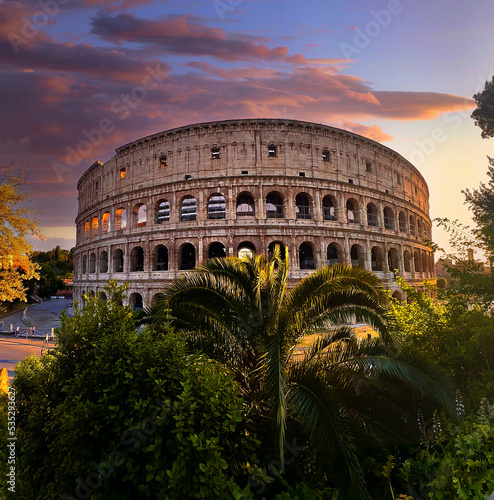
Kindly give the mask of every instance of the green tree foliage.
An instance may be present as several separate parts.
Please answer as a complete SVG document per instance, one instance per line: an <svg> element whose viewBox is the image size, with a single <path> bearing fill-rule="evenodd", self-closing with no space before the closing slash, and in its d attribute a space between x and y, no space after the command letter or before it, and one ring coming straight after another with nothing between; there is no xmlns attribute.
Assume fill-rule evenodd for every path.
<svg viewBox="0 0 494 500"><path fill-rule="evenodd" d="M123 291L114 281L105 293L114 300L104 301L89 297L83 310L76 309L74 317L62 316L62 324L58 332L58 347L39 359L33 355L17 366L14 386L17 392L18 473L25 498L85 498L104 499L233 498L241 493L234 477L248 475L256 459L250 457L256 444L245 427L245 408L237 385L222 366L198 355L186 355L182 341L167 327L165 335L155 335L148 332L136 333L135 314L130 308L119 305Z"/></svg>
<svg viewBox="0 0 494 500"><path fill-rule="evenodd" d="M65 277L73 271L74 258L73 249L69 250L61 249L60 246L56 246L55 248L47 252L37 251L33 252L32 257L32 261L42 264L42 263L49 264L53 269L56 274Z"/></svg>
<svg viewBox="0 0 494 500"><path fill-rule="evenodd" d="M463 192L465 195L465 200L473 214L473 219L477 226L473 231L476 237L479 241L483 249L489 257L494 258L494 159L488 156L489 164L487 175L489 179L487 184L481 183L478 189L471 190L467 189Z"/></svg>
<svg viewBox="0 0 494 500"><path fill-rule="evenodd" d="M456 385L466 397L470 408L477 409L481 398L485 396L494 399L494 319L491 313L480 307L471 307L470 302L451 294L445 295L430 285L423 291L417 291L398 276L397 280L411 303L406 303L390 297L390 309L396 319L397 329L402 332L404 345L409 348L431 358L436 363L447 371ZM438 293L441 300L434 298Z"/></svg>
<svg viewBox="0 0 494 500"><path fill-rule="evenodd" d="M26 187L25 177L22 173L14 174L9 167L0 167L0 302L11 302L18 299L26 301L24 281L37 276L38 266L30 260L31 248L26 241L26 235L31 234L41 237L36 220L30 217L36 212L26 207L25 203L29 199L30 194Z"/></svg>
<svg viewBox="0 0 494 500"><path fill-rule="evenodd" d="M374 442L376 437L409 438L404 420L413 412L411 395L420 391L451 406L452 399L445 388L446 384L431 366L425 364L417 357L410 357L393 346L384 307L385 295L376 276L361 268L338 265L319 269L287 292L288 255L281 256L277 247L270 261L263 255L244 258L212 259L176 279L165 289L163 302L147 313L156 324L163 322L169 308L177 326L181 328L191 350L205 352L212 358L228 364L241 384L244 396L259 415L259 434L264 435L264 450L274 449L278 469L284 470L287 437L302 436L307 444L307 457L314 472L318 467L335 482L350 488L346 498L365 495L361 467L357 455L358 445ZM359 343L350 328L342 325L356 318L371 325L381 333L381 340ZM300 339L322 327L326 331L298 359L296 347ZM291 470L303 461L296 459Z"/></svg>
<svg viewBox="0 0 494 500"><path fill-rule="evenodd" d="M471 117L474 121L475 125L481 128L482 132L482 138L490 138L494 137L494 76L491 81L485 81L484 90L474 95L473 97L475 101L477 108L472 112Z"/></svg>
<svg viewBox="0 0 494 500"><path fill-rule="evenodd" d="M485 402L477 417L467 420L459 427L447 426L445 430L439 432L439 438L431 443L426 444L410 458L405 460L399 471L414 498L431 498L439 500L461 499L468 500L483 500L494 491L494 407Z"/></svg>
<svg viewBox="0 0 494 500"><path fill-rule="evenodd" d="M490 256L490 251L486 244L477 238L480 230L471 230L457 221L446 218L436 218L435 222L450 234L449 242L454 252L446 256L451 263L444 262L444 266L451 276L445 295L457 301L461 301L477 306L482 306L485 311L489 310L494 299L494 276L489 267L486 271L483 263L470 257L469 252L476 250Z"/></svg>

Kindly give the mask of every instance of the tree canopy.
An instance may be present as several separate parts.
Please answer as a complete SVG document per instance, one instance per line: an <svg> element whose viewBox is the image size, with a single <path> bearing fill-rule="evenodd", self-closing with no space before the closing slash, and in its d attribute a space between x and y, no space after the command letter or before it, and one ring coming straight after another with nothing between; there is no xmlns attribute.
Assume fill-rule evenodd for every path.
<svg viewBox="0 0 494 500"><path fill-rule="evenodd" d="M26 300L24 280L38 277L37 271L40 267L31 261L30 256L32 248L26 241L26 235L31 234L42 237L37 225L37 220L31 217L36 213L25 205L31 194L27 189L24 173L14 174L10 167L0 167L0 303L7 301L11 302L17 299Z"/></svg>
<svg viewBox="0 0 494 500"><path fill-rule="evenodd" d="M494 75L492 79L493 80L485 82L484 90L475 94L474 97L477 108L472 112L471 117L477 126L481 128L482 132L482 138L490 138L494 137Z"/></svg>
<svg viewBox="0 0 494 500"><path fill-rule="evenodd" d="M494 257L494 158L488 157L489 162L488 173L488 182L480 184L479 188L471 190L467 189L462 192L465 194L465 201L473 213L473 219L477 226L473 232L478 239L483 249L489 257Z"/></svg>

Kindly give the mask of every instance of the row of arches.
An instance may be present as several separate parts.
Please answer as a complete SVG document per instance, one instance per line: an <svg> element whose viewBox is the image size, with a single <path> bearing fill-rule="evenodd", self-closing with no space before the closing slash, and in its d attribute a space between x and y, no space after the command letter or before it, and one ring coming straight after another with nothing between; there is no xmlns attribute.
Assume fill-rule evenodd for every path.
<svg viewBox="0 0 494 500"><path fill-rule="evenodd" d="M327 194L322 199L319 215L323 221L337 221L374 227L378 227L410 234L412 237L431 238L430 225L418 215L412 213L408 215L405 210L395 209L389 205L382 206L376 201L363 205L354 197L346 198L344 207L339 204L335 196ZM114 230L120 230L129 227L141 227L150 224L164 224L172 220L173 209L169 200L163 197L154 204L152 212L148 218L148 206L143 203L137 203L132 208L130 222L125 207L115 209L113 227L111 213L107 211L84 222L84 235L85 239ZM243 192L236 198L235 213L230 216L227 207L227 200L222 193L214 193L209 197L206 207L206 219L211 220L255 218L260 216L256 211L258 205L250 192ZM281 219L288 218L287 201L279 191L271 191L264 200L264 214L266 219ZM300 192L294 197L293 214L295 219L309 220L315 218L316 214L313 198L307 193ZM186 195L179 201L176 221L192 221L198 218L199 209L197 198L191 195Z"/></svg>
<svg viewBox="0 0 494 500"><path fill-rule="evenodd" d="M140 292L132 291L127 299L124 299L123 303L130 306L134 311L141 311L144 307L149 305L154 306L163 296L162 292L157 292L152 290L146 291L141 290ZM108 298L105 292L100 290L95 293L93 290L87 290L87 296L93 297L97 294L98 298L103 301ZM402 291L395 290L392 295L392 296L401 300L405 300L406 298ZM83 306L85 302L86 290L82 289L80 296ZM148 300L144 300L144 296L147 296Z"/></svg>
<svg viewBox="0 0 494 500"><path fill-rule="evenodd" d="M324 265L333 265L337 263L345 263L379 272L392 272L396 271L408 273L428 273L431 277L434 272L434 262L432 254L421 249L401 249L396 246L391 246L387 249L378 244L365 246L360 244L352 244L347 258L341 243L335 241L328 244L323 254L317 251L315 245L309 241L305 241L296 246L296 254L298 258L298 269L305 270L315 269ZM170 250L164 243L153 246L147 258L144 248L138 245L131 248L127 257L121 247L114 249L111 255L111 263L107 250L95 251L82 255L81 266L78 275L104 273L112 273L179 270L192 270L201 259L194 244L187 242L178 247L174 261L176 266L171 265ZM207 248L206 258L226 257L228 252L223 242L216 241L211 243ZM242 241L236 248L237 255L241 257L255 253L259 250L251 241ZM277 244L285 255L285 244L281 241L272 241L267 248L267 254L270 258ZM126 267L126 259L130 260Z"/></svg>

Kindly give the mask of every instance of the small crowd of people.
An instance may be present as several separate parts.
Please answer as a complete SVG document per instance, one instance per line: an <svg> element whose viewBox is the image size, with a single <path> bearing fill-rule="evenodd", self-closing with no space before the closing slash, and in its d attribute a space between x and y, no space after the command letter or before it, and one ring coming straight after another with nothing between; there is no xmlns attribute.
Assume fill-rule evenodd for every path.
<svg viewBox="0 0 494 500"><path fill-rule="evenodd" d="M10 325L10 334L14 337L21 337L21 331L20 326L15 327L11 322ZM30 337L34 337L36 330L36 326L26 327L24 333L26 339ZM54 341L55 334L54 333L54 328L51 329L51 334L46 333L45 338L45 344L48 344L49 340ZM4 329L4 321L0 321L0 330L3 331Z"/></svg>

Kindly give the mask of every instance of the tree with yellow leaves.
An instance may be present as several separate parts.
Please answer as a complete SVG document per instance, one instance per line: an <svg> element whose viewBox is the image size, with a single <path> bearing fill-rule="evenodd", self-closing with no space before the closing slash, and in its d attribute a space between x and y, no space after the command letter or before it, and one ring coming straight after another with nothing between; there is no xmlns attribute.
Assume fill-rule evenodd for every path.
<svg viewBox="0 0 494 500"><path fill-rule="evenodd" d="M38 221L32 217L37 211L24 205L31 198L31 193L27 188L25 176L22 172L13 173L11 167L0 167L0 305L5 302L11 302L17 299L26 300L24 280L39 277L37 272L39 268L38 264L31 262L30 257L33 248L26 241L26 235L30 234L42 237L41 233L38 227Z"/></svg>

